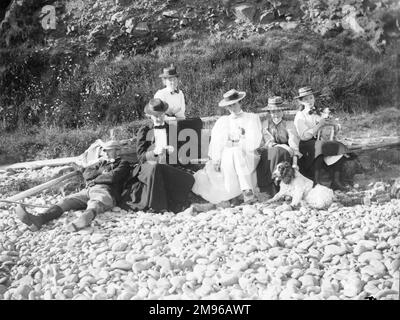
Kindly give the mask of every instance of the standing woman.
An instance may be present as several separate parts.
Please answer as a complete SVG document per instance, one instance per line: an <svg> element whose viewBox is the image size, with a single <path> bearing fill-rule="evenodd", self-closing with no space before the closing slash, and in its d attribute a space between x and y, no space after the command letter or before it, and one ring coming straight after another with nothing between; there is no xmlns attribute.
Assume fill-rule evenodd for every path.
<svg viewBox="0 0 400 320"><path fill-rule="evenodd" d="M144 109L146 115L150 116L152 122L143 126L138 130L136 151L138 156L138 164L132 171L130 195L132 201L128 205L133 209L144 210L151 209L156 212L169 211L179 212L186 203L189 194L195 180L192 175L176 167L168 157L174 150L173 143L169 136L169 126L165 121L165 113L169 106L160 99L151 99Z"/></svg>
<svg viewBox="0 0 400 320"><path fill-rule="evenodd" d="M262 122L263 143L261 147L257 149L261 158L257 168L257 176L258 186L261 192L266 192L272 196L276 194L278 190L273 182L272 175L278 163L285 161L292 162L293 158L293 167L297 168L297 158L302 156L301 155L298 150L298 139L293 126L289 126L287 122L283 120L283 100L279 95L268 99L268 106L262 109L262 110L270 112L270 117Z"/></svg>
<svg viewBox="0 0 400 320"><path fill-rule="evenodd" d="M230 115L221 116L216 122L211 132L211 139L209 147L209 160L203 169L198 171L194 174L195 182L192 191L212 203L217 204L217 203L230 200L242 194L245 202L253 202L255 198L254 190L257 184L256 169L259 159L256 150L260 145L262 137L261 130L261 122L259 116L253 113L247 113L242 110L240 101L246 96L246 93L232 89L225 93L218 106L229 110Z"/></svg>
<svg viewBox="0 0 400 320"><path fill-rule="evenodd" d="M338 125L316 113L315 106L315 99L313 91L310 87L304 87L299 89L299 95L295 97L305 109L298 111L295 117L294 122L300 140L299 145L299 152L303 155L299 162L300 168L306 176L312 177L312 168L314 168L313 180L315 184L320 184L321 180L321 169L326 165L331 177L331 185L332 189L346 190L342 184L340 178L341 169L345 160L343 157L347 150L346 146L339 142L331 140L327 141L317 140L318 131L323 127L327 125L331 125L335 126L335 130L338 130Z"/></svg>
<svg viewBox="0 0 400 320"><path fill-rule="evenodd" d="M185 119L185 108L186 110L185 100L183 92L179 88L179 76L175 66L171 65L171 66L163 69L163 73L159 75L163 82L165 88L159 90L155 93L154 98L158 98L167 103L169 107L166 113L165 120Z"/></svg>

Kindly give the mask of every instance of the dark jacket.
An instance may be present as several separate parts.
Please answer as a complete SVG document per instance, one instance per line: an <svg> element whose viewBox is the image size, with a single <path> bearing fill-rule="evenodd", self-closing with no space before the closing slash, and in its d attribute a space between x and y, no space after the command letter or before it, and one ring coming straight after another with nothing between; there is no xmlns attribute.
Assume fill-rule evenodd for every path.
<svg viewBox="0 0 400 320"><path fill-rule="evenodd" d="M140 127L136 135L136 151L139 165L144 163L148 160L152 160L157 161L158 157L154 153L155 144L154 129L154 123L149 123ZM136 166L133 170L132 175L134 177L138 174L140 170L140 166ZM170 144L169 133L169 126L166 122L167 138L167 143ZM167 163L169 158L167 154Z"/></svg>
<svg viewBox="0 0 400 320"><path fill-rule="evenodd" d="M131 167L129 162L118 157L113 163L107 160L104 160L99 163L95 165L90 166L83 171L83 176L88 186L101 184L109 186L112 197L113 196L117 203L119 203L121 199L121 194L124 188L126 182L129 176L130 171Z"/></svg>
<svg viewBox="0 0 400 320"><path fill-rule="evenodd" d="M177 142L171 141L171 137L176 140L174 124L166 125L167 135L167 143L174 146L175 150L172 154L166 156L166 163L159 163L158 158L154 153L155 144L154 129L153 123L142 126L136 134L137 143L136 150L138 159L138 163L133 170L131 177L128 183L131 185L129 194L123 194L123 201L129 201L130 208L138 210L146 210L150 208L157 211L166 210L177 212L182 208L194 183L193 175L179 168L179 164L175 163L176 161ZM150 162L155 160L155 164Z"/></svg>
<svg viewBox="0 0 400 320"><path fill-rule="evenodd" d="M195 118L193 119L184 119L178 120L176 124L165 124L167 132L167 143L175 148L174 152L166 155L167 164L184 169L189 169L192 167L182 163L178 157L178 151L180 147L188 142L189 137L186 137L186 140L182 141L178 140L181 130L188 129L194 130L197 134L198 138L197 143L198 151L195 160L201 156L201 146L202 138L201 133L203 126L203 124L200 118ZM143 164L148 160L152 160L157 161L157 157L154 153L155 144L154 131L154 125L152 122L140 127L136 135L136 151L139 164ZM134 176L139 172L139 168L135 168L132 176ZM194 157L190 153L187 157Z"/></svg>
<svg viewBox="0 0 400 320"><path fill-rule="evenodd" d="M153 122L140 127L137 133L136 138L136 150L139 163L143 163L147 160L155 159L154 149L155 147L154 126ZM167 139L167 143L169 143L169 126L166 122Z"/></svg>

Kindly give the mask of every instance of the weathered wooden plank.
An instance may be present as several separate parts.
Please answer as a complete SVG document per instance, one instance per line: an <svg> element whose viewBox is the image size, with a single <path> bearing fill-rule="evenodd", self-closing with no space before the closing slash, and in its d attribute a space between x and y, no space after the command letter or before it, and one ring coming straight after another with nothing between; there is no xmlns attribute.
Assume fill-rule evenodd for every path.
<svg viewBox="0 0 400 320"><path fill-rule="evenodd" d="M19 193L4 200L9 201L17 201L36 194L44 190L56 185L61 184L61 182L71 179L79 175L81 173L78 171L74 171L67 174L57 178L51 180L40 185L36 186L32 188Z"/></svg>
<svg viewBox="0 0 400 320"><path fill-rule="evenodd" d="M1 203L14 204L18 204L22 206L26 206L40 208L49 208L49 206L39 205L24 203L15 201L5 200L0 199L0 207L2 206Z"/></svg>
<svg viewBox="0 0 400 320"><path fill-rule="evenodd" d="M373 138L361 140L359 139L343 139L341 142L348 146L349 150L352 152L361 152L381 148L386 148L395 147L400 145L400 137L381 137L379 138ZM79 156L55 159L33 161L14 164L7 166L3 166L2 169L39 169L45 166L59 166L68 165L73 163L82 165L85 159L85 153ZM122 149L122 157L127 160L133 162L137 160L135 149L135 138L128 140L121 140L123 148ZM204 124L204 130L209 132L219 116L212 116L210 117L203 117L201 118ZM284 119L288 121L293 121L294 117L298 110L284 110ZM259 114L261 121L267 118L269 114L268 112L260 112ZM101 144L101 140L99 140Z"/></svg>
<svg viewBox="0 0 400 320"><path fill-rule="evenodd" d="M376 144L367 144L359 146L360 145L352 145L348 146L348 149L353 152L358 153L359 153L371 150L383 148L390 148L400 146L400 138L399 141L393 142L384 142Z"/></svg>
<svg viewBox="0 0 400 320"><path fill-rule="evenodd" d="M45 166L53 167L56 166L61 166L70 164L77 163L79 157L67 157L65 158L50 159L44 160L39 160L27 162L23 162L10 165L6 166L3 167L4 170L11 169L15 170L22 169L39 169Z"/></svg>

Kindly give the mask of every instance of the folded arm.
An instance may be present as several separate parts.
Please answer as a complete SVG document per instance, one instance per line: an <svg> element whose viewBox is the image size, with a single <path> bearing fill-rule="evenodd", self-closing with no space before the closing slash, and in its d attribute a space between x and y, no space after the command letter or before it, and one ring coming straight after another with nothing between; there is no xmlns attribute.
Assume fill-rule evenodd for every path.
<svg viewBox="0 0 400 320"><path fill-rule="evenodd" d="M107 172L100 175L93 180L97 184L118 184L124 181L129 176L130 166L129 162L124 160L122 160L117 167L110 172Z"/></svg>
<svg viewBox="0 0 400 320"><path fill-rule="evenodd" d="M85 181L89 181L94 179L99 175L102 173L99 170L101 163L102 162L95 164L90 166L85 169L84 170L82 174Z"/></svg>

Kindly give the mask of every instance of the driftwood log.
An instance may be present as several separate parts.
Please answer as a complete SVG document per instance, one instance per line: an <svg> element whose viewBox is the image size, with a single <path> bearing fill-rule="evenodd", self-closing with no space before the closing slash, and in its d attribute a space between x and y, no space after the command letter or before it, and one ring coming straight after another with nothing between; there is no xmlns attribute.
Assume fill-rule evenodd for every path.
<svg viewBox="0 0 400 320"><path fill-rule="evenodd" d="M27 206L41 208L49 208L49 206L39 205L24 203L15 201L5 200L0 199L0 208L2 207L1 203L12 204L17 204L23 206Z"/></svg>
<svg viewBox="0 0 400 320"><path fill-rule="evenodd" d="M51 180L40 185L36 186L32 188L19 193L6 199L4 199L8 202L21 200L27 197L29 197L38 193L53 186L58 185L81 174L80 171L74 171L57 178Z"/></svg>
<svg viewBox="0 0 400 320"><path fill-rule="evenodd" d="M97 147L103 143L101 140L97 140L87 151L80 156L46 160L42 160L18 163L6 166L2 166L1 169L7 170L8 169L39 169L48 166L60 166L72 164L76 164L84 167L92 163L94 157L97 156ZM382 148L390 148L400 146L400 136L394 136L390 137L384 137L364 139L350 139L346 138L338 140L347 146L350 152L360 153L365 151ZM126 160L133 162L137 161L136 153L135 138L127 140L121 140L122 149L121 156ZM211 133L211 129L219 116L212 116L210 117L202 117L203 127L206 132ZM290 109L284 111L284 119L289 122L293 121L295 115L298 110L288 110ZM203 158L199 159L191 159L190 163L203 163L207 161L207 158ZM267 112L257 113L262 121L268 117ZM112 128L111 136L115 138L115 133ZM92 146L96 147L93 150L89 150ZM207 150L203 153L207 155Z"/></svg>

